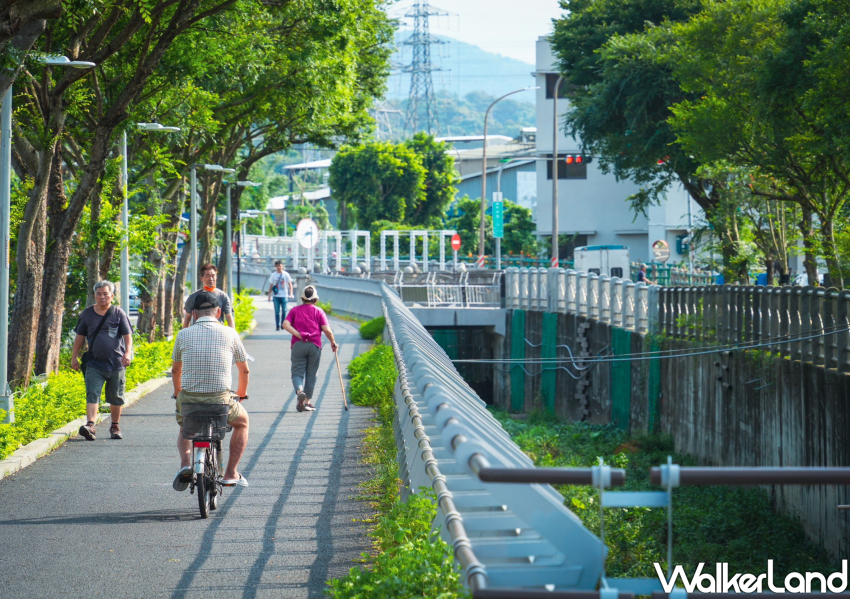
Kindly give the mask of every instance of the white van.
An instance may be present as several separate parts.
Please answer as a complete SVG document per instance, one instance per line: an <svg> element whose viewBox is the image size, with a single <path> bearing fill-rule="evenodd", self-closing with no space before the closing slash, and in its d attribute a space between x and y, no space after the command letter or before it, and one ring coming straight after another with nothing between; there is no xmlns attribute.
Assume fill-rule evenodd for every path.
<svg viewBox="0 0 850 599"><path fill-rule="evenodd" d="M612 245L591 246L579 247L574 250L574 270L578 272L594 273L622 279L628 279L630 275L630 260L628 247Z"/></svg>

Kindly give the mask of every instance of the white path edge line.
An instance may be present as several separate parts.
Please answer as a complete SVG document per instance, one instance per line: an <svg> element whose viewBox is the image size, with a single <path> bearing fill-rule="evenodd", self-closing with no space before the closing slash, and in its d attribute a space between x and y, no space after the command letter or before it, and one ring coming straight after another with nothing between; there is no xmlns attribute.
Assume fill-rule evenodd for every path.
<svg viewBox="0 0 850 599"><path fill-rule="evenodd" d="M82 416L53 431L46 437L35 440L26 445L19 448L7 458L0 461L0 480L29 466L38 459L47 455L71 437L78 435L79 427L87 423L87 418ZM170 377L165 376L143 382L125 394L125 408L133 404L148 394L171 381ZM252 333L258 322L254 320L248 330L240 334L244 338ZM96 423L101 422L108 414L97 413Z"/></svg>

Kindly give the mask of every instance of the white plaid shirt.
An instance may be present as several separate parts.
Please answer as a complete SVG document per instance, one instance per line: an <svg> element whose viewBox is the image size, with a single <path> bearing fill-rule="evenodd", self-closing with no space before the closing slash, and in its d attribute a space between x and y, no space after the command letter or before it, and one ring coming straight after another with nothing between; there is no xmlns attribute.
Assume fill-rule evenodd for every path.
<svg viewBox="0 0 850 599"><path fill-rule="evenodd" d="M232 381L231 369L233 362L247 362L247 354L239 335L233 328L220 324L212 315L199 318L192 326L180 331L175 342L172 359L183 364L181 382L182 390L193 393L220 393L230 390Z"/></svg>

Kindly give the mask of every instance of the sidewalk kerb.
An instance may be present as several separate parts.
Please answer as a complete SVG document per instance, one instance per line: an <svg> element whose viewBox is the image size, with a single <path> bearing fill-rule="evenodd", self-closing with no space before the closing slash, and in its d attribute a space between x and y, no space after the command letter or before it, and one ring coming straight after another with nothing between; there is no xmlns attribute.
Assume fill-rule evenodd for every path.
<svg viewBox="0 0 850 599"><path fill-rule="evenodd" d="M24 446L19 448L8 457L0 462L0 480L30 465L40 458L48 454L71 437L77 435L80 426L86 424L87 418L82 416L53 431L46 437L35 440ZM146 395L170 381L170 377L161 377L141 383L125 394L125 407L131 405ZM96 419L97 423L101 422L107 414L98 413Z"/></svg>
<svg viewBox="0 0 850 599"><path fill-rule="evenodd" d="M68 439L77 435L80 427L88 422L86 416L82 416L53 431L46 437L35 440L26 445L19 448L4 460L0 460L0 480L28 466L49 453ZM124 407L128 407L149 393L171 381L170 375L143 382L125 394L125 402ZM243 339L252 333L258 324L254 318L248 330L239 334ZM95 423L100 423L108 415L98 412Z"/></svg>

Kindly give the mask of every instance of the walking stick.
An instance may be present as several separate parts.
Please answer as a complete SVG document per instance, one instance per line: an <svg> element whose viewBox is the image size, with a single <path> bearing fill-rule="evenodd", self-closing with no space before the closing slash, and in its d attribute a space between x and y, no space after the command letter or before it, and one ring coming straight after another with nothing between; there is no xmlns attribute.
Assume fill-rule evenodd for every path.
<svg viewBox="0 0 850 599"><path fill-rule="evenodd" d="M344 402L345 411L348 411L347 401L345 393L345 389L343 379L342 380L341 368L338 357L338 352L333 352L335 356L338 369L343 396Z"/></svg>

